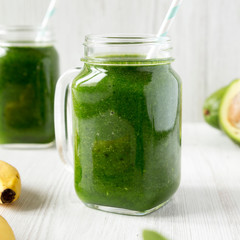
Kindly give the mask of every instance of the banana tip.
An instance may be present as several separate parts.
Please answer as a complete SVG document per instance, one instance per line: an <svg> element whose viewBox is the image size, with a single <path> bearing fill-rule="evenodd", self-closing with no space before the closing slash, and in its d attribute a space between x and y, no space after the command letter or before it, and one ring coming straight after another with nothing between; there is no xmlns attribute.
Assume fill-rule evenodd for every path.
<svg viewBox="0 0 240 240"><path fill-rule="evenodd" d="M14 201L16 194L14 191L8 188L9 189L5 189L2 193L1 195L1 199L2 203L10 203Z"/></svg>

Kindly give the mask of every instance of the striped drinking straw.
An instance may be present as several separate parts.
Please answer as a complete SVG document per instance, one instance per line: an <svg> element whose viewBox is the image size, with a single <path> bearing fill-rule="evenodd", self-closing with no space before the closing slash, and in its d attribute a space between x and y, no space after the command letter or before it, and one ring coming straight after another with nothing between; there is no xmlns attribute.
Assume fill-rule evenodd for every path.
<svg viewBox="0 0 240 240"><path fill-rule="evenodd" d="M159 30L156 36L159 38L161 37L165 37L167 35L170 28L175 18L179 8L180 7L183 0L173 0L167 13L162 24L161 25ZM152 56L155 50L155 47L152 47L148 53L147 55L147 59L153 58L152 57Z"/></svg>
<svg viewBox="0 0 240 240"><path fill-rule="evenodd" d="M41 25L40 30L36 38L36 41L41 41L43 36L48 23L50 18L54 15L55 11L55 5L57 0L51 0L45 15Z"/></svg>

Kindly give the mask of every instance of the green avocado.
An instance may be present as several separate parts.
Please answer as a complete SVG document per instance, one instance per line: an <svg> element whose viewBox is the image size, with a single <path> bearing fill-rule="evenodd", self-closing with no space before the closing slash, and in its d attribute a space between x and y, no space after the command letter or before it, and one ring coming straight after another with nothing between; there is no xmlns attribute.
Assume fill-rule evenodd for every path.
<svg viewBox="0 0 240 240"><path fill-rule="evenodd" d="M205 121L210 125L218 129L220 129L219 118L219 109L221 102L222 99L228 87L223 87L214 93L205 100L203 108L203 113Z"/></svg>
<svg viewBox="0 0 240 240"><path fill-rule="evenodd" d="M240 145L240 79L236 79L228 86L222 99L219 110L219 121L221 129L235 142Z"/></svg>

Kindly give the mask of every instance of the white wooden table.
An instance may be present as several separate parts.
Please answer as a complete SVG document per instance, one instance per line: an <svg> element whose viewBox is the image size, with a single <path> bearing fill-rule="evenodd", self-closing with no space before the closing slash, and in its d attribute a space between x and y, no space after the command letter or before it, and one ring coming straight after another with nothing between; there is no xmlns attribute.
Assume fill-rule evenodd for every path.
<svg viewBox="0 0 240 240"><path fill-rule="evenodd" d="M240 149L225 136L218 131L209 127L205 123L200 124L185 124L183 128L182 180L180 188L171 201L166 206L154 213L143 217L134 217L112 214L90 209L84 206L76 196L73 186L73 176L66 170L61 162L55 149L27 151L19 150L0 150L0 159L4 160L17 167L22 178L23 191L21 197L15 204L7 206L0 206L0 215L4 216L12 227L18 240L135 240L142 239L142 229L153 229L165 234L170 240L240 240Z"/></svg>

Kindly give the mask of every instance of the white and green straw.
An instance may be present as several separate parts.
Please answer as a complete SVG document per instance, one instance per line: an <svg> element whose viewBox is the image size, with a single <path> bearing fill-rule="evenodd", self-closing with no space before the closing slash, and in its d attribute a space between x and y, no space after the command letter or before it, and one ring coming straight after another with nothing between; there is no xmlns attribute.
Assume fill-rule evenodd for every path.
<svg viewBox="0 0 240 240"><path fill-rule="evenodd" d="M41 41L45 31L50 18L54 15L55 11L55 7L56 3L57 0L51 0L45 15L42 22L39 33L38 34L36 38L36 41Z"/></svg>
<svg viewBox="0 0 240 240"><path fill-rule="evenodd" d="M167 36L169 30L174 20L183 0L173 0L167 13L164 19L156 36L158 38ZM155 50L155 47L152 47L147 55L147 59L150 59L152 56Z"/></svg>

